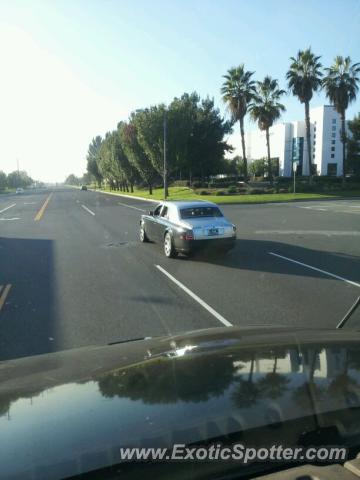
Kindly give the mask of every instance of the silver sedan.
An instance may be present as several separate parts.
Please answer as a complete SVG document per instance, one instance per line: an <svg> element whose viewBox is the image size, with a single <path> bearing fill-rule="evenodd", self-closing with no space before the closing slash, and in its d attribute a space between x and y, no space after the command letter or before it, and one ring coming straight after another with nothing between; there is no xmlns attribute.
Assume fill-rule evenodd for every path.
<svg viewBox="0 0 360 480"><path fill-rule="evenodd" d="M153 211L149 211L147 215L142 215L140 221L140 238L141 242L146 242L150 240L156 242L160 242L163 244L164 252L167 257L175 257L179 252L187 254L190 254L201 249L212 249L223 252L229 250L234 247L236 240L236 226L227 220L217 205L210 202L173 201L173 202L161 202Z"/></svg>

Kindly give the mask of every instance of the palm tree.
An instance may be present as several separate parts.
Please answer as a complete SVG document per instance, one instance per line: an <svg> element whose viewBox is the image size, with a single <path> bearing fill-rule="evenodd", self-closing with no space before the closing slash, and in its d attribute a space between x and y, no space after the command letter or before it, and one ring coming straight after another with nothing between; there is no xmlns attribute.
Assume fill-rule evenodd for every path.
<svg viewBox="0 0 360 480"><path fill-rule="evenodd" d="M249 105L253 98L255 91L255 83L251 78L255 72L246 71L243 63L236 67L234 67L228 70L227 74L223 76L225 80L221 88L221 92L223 100L228 106L234 122L239 121L241 138L245 180L248 180L248 173L246 153L245 143L244 120Z"/></svg>
<svg viewBox="0 0 360 480"><path fill-rule="evenodd" d="M341 138L343 149L342 169L343 185L345 182L345 168L346 146L346 131L345 114L349 104L355 101L357 93L359 89L360 75L360 63L351 64L351 59L348 57L337 56L334 61L333 65L329 68L324 69L327 73L322 83L325 90L326 95L334 106L336 110L341 116Z"/></svg>
<svg viewBox="0 0 360 480"><path fill-rule="evenodd" d="M285 111L285 106L279 102L280 98L286 91L279 89L278 81L276 79L272 79L270 76L266 76L262 82L257 82L257 86L256 93L250 106L250 114L253 120L258 122L259 129L266 132L267 157L268 161L268 174L270 182L272 183L273 179L271 164L270 145L270 141L269 130L275 121L280 118L281 113Z"/></svg>
<svg viewBox="0 0 360 480"><path fill-rule="evenodd" d="M312 183L312 156L310 138L310 117L309 113L310 107L310 101L313 97L313 93L317 91L321 86L321 82L322 74L321 70L322 64L319 62L320 56L315 56L310 47L308 49L298 52L297 57L290 57L291 63L290 68L286 75L288 82L288 86L293 95L298 97L301 103L305 105L306 142L307 144L308 164L309 174L309 183Z"/></svg>

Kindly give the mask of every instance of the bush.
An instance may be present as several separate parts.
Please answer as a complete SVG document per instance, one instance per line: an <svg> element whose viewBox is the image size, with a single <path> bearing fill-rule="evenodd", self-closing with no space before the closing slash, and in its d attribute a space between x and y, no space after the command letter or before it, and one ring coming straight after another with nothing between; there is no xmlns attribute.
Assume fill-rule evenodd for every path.
<svg viewBox="0 0 360 480"><path fill-rule="evenodd" d="M195 188L199 188L203 187L203 186L202 182L198 181L194 181L193 183L192 181L191 187L197 189Z"/></svg>
<svg viewBox="0 0 360 480"><path fill-rule="evenodd" d="M237 193L237 189L236 186L233 185L229 187L228 190L228 194L235 194Z"/></svg>
<svg viewBox="0 0 360 480"><path fill-rule="evenodd" d="M226 192L223 190L217 190L215 193L216 196L222 196L226 195Z"/></svg>
<svg viewBox="0 0 360 480"><path fill-rule="evenodd" d="M275 193L275 189L273 188L268 188L264 190L264 193L268 194L272 194Z"/></svg>
<svg viewBox="0 0 360 480"><path fill-rule="evenodd" d="M249 194L264 194L264 189L252 188L254 189L249 189Z"/></svg>
<svg viewBox="0 0 360 480"><path fill-rule="evenodd" d="M210 195L210 192L206 190L202 190L198 193L201 195Z"/></svg>
<svg viewBox="0 0 360 480"><path fill-rule="evenodd" d="M296 183L296 192L299 193L315 193L317 192L322 188L318 185L310 185L306 183Z"/></svg>
<svg viewBox="0 0 360 480"><path fill-rule="evenodd" d="M280 188L279 190L278 188L278 193L289 193L289 188Z"/></svg>

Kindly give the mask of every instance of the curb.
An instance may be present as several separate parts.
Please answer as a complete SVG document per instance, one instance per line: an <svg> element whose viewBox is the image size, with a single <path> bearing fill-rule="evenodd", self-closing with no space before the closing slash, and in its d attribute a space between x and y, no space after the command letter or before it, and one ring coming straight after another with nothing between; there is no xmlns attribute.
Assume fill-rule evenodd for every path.
<svg viewBox="0 0 360 480"><path fill-rule="evenodd" d="M155 200L149 199L142 197L130 195L123 194L121 193L109 192L101 190L93 189L88 188L90 189L87 190L91 191L108 195L110 195L122 197L139 200L148 202L153 203L159 203L162 201L160 200Z"/></svg>

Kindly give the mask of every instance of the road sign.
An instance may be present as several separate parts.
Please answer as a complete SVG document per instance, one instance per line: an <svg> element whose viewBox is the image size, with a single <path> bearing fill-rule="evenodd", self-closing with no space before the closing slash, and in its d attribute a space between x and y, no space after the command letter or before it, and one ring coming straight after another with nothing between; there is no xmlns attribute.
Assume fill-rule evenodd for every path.
<svg viewBox="0 0 360 480"><path fill-rule="evenodd" d="M293 172L296 173L297 168L299 164L299 163L300 162L297 161L293 162Z"/></svg>

